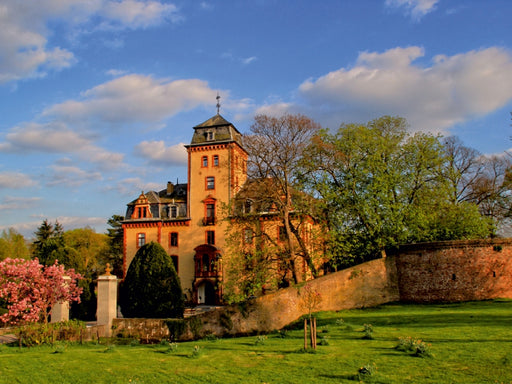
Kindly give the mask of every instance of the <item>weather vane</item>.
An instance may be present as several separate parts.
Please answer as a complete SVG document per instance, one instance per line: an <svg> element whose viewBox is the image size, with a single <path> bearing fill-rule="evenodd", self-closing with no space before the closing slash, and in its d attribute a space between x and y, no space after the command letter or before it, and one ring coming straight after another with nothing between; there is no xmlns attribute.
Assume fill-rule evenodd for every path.
<svg viewBox="0 0 512 384"><path fill-rule="evenodd" d="M217 114L220 114L220 98L221 98L218 92L217 94L217 98L216 96L217 102L217 106L216 104L217 110Z"/></svg>

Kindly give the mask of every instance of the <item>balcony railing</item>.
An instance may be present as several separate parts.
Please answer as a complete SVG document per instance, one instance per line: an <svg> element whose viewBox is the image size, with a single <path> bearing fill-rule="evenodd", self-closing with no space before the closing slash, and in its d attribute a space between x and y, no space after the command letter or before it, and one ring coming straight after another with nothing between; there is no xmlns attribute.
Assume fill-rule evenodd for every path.
<svg viewBox="0 0 512 384"><path fill-rule="evenodd" d="M216 217L207 217L203 218L203 224L204 226L215 225L217 220L216 221Z"/></svg>

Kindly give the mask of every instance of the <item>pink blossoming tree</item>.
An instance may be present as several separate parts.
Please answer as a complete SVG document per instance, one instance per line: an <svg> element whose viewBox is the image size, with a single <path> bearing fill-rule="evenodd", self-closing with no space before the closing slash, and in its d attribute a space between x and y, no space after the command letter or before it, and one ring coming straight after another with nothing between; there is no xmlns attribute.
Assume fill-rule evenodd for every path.
<svg viewBox="0 0 512 384"><path fill-rule="evenodd" d="M47 323L49 314L54 304L61 302L80 301L80 296L82 289L78 286L78 282L82 277L72 269L66 270L63 265L59 265L57 261L52 265L46 267L40 264L38 259L30 260L8 258L0 263L0 300L6 303L8 312L0 316L0 321L12 325L43 321Z"/></svg>

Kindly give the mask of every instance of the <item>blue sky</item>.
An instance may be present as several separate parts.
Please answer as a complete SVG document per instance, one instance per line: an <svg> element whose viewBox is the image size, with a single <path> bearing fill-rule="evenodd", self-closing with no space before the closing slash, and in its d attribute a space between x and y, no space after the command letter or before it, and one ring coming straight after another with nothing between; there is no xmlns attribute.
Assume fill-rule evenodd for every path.
<svg viewBox="0 0 512 384"><path fill-rule="evenodd" d="M204 1L182 0L0 0L0 230L13 227L29 238L43 219L58 220L66 230L88 225L103 233L109 216L125 213L126 204L142 191L163 189L168 181L186 182L186 153L182 145L190 142L194 126L214 116L217 92L221 97L221 114L241 131L248 132L254 114L304 113L328 128L336 128L343 122L364 122L386 114L406 117L412 130L459 136L465 144L485 154L502 154L510 148L512 99L512 2L508 0L333 0L311 1L300 0Z"/></svg>

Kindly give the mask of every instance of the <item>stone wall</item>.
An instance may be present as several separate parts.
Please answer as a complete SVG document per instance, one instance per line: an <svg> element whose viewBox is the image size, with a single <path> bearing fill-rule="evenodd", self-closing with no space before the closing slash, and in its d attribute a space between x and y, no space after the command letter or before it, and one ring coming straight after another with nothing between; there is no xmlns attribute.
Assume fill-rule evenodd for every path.
<svg viewBox="0 0 512 384"><path fill-rule="evenodd" d="M180 336L180 340L190 340L212 334L219 336L236 335L243 335L263 333L282 328L307 313L307 309L304 305L304 285L297 287L292 287L237 305L227 306L183 320L186 324L186 331ZM394 260L385 258L376 260L342 271L324 276L307 283L315 291L321 293L321 301L314 311L323 311L374 306L388 302L399 300L399 292L396 284L397 278L397 273ZM169 333L165 320L141 319L115 319L113 335L129 337L137 337L141 339L155 340L169 338Z"/></svg>
<svg viewBox="0 0 512 384"><path fill-rule="evenodd" d="M211 334L218 336L264 333L284 327L307 313L307 309L304 305L304 288L307 284L315 291L320 293L322 300L314 311L333 311L353 308L370 307L390 302L445 302L479 300L497 298L512 298L512 239L495 240L459 241L410 245L402 247L398 253L318 278L300 286L287 288L241 304L224 307L183 320L185 330L178 340L191 340ZM170 337L165 320L137 319L115 319L113 335L119 335L157 340Z"/></svg>
<svg viewBox="0 0 512 384"><path fill-rule="evenodd" d="M459 241L417 244L402 246L396 256L400 300L407 302L446 302L480 300L498 298L512 298L512 239L494 239L490 240Z"/></svg>

